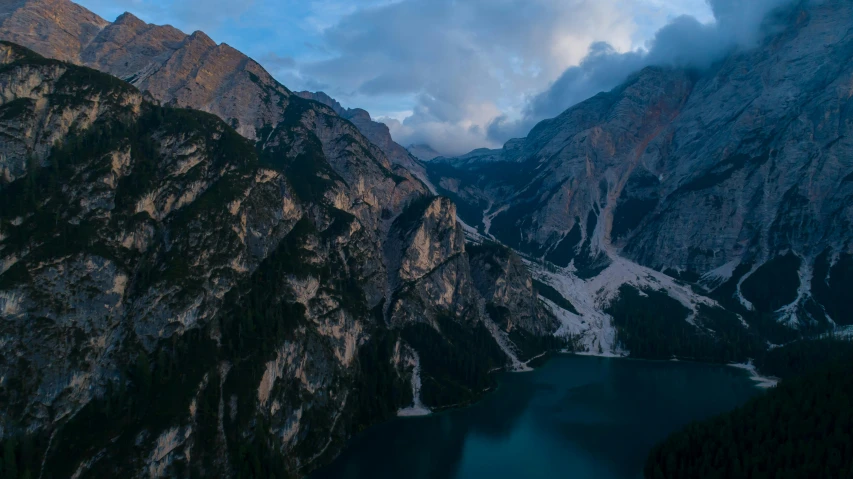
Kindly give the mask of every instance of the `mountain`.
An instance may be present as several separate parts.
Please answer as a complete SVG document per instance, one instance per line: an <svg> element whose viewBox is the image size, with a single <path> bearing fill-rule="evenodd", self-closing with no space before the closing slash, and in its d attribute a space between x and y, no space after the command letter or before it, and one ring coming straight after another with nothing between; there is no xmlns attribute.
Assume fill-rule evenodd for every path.
<svg viewBox="0 0 853 479"><path fill-rule="evenodd" d="M0 361L0 442L21 472L48 477L177 476L302 476L334 457L349 435L402 411L426 412L472 401L494 386L493 369L527 367L522 361L568 342L553 336L560 326L552 311L539 305L538 291L516 253L500 248L479 251L472 262L453 202L431 194L425 185L330 107L292 94L248 57L197 32L188 36L172 28L148 25L127 13L111 24L64 0L0 1L0 37L20 41L55 60L9 42L0 43L0 293L2 347ZM523 322L492 315L498 308L525 310Z"/></svg>
<svg viewBox="0 0 853 479"><path fill-rule="evenodd" d="M578 104L557 117L538 124L526 138L511 141L501 150L476 151L464 157L426 163L431 183L458 203L462 219L507 245L561 268L566 290L597 282L625 282L625 268L644 273L627 273L634 285L644 282L636 278L665 273L672 279L690 285L692 292L711 299L754 324L762 321L785 337L829 330L853 324L853 309L842 298L853 274L853 160L851 113L853 109L853 40L849 21L853 12L850 2L799 2L774 12L766 23L766 37L758 47L734 51L706 71L651 67L638 72L619 87ZM669 289L669 295L693 310L697 301L685 301L682 293Z"/></svg>
<svg viewBox="0 0 853 479"><path fill-rule="evenodd" d="M369 113L361 108L345 109L339 103L324 92L313 92L303 91L294 93L305 99L316 101L332 108L337 114L353 123L365 137L381 149L392 163L403 166L420 177L423 175L423 169L410 152L392 140L389 129L384 123L373 121Z"/></svg>
<svg viewBox="0 0 853 479"><path fill-rule="evenodd" d="M441 156L438 152L433 149L430 145L426 144L413 144L406 147L407 151L418 159L422 161L429 161L437 157Z"/></svg>
<svg viewBox="0 0 853 479"><path fill-rule="evenodd" d="M59 59L103 71L126 81L151 95L156 101L173 106L194 108L217 115L247 138L258 140L265 131L282 120L288 99L293 93L273 79L258 63L226 44L217 44L200 30L188 35L172 27L148 24L129 13L123 14L112 23L67 0L4 0L0 5L0 38L28 47L46 57ZM340 116L350 121L396 165L417 168L406 150L392 141L386 125L371 121L369 114L361 109L345 110L334 100L323 93L300 92L295 95L329 106Z"/></svg>
<svg viewBox="0 0 853 479"><path fill-rule="evenodd" d="M189 35L124 14L112 24L66 0L0 0L0 40L0 73L0 367L0 435L5 461L31 477L302 476L332 458L352 434L396 414L419 414L470 403L495 386L494 369L526 370L531 359L554 349L575 349L595 354L733 362L758 357L772 346L850 325L852 182L850 127L853 46L848 23L853 7L845 2L804 2L778 12L761 46L733 53L703 72L650 66L616 89L585 101L498 149L420 163L363 110L348 110L323 93L292 93L249 57L198 32Z"/></svg>

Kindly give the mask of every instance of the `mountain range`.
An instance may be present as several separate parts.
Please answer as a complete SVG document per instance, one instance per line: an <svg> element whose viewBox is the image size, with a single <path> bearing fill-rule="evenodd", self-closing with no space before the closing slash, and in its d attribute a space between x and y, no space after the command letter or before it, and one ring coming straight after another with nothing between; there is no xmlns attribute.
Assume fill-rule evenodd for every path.
<svg viewBox="0 0 853 479"><path fill-rule="evenodd" d="M585 101L497 150L478 150L456 158L441 158L425 144L403 148L363 109L346 109L325 93L292 92L244 54L205 35L145 23L127 12L111 23L67 0L0 0L0 338L0 440L23 458L21 470L43 477L303 476L334 457L348 437L395 414L420 414L470 403L495 386L493 370L527 370L530 360L552 351L742 362L774 345L853 326L853 310L845 297L853 284L853 161L851 137L853 66L852 5L844 2L800 2L777 11L760 47L735 50L706 71L649 66L619 87Z"/></svg>

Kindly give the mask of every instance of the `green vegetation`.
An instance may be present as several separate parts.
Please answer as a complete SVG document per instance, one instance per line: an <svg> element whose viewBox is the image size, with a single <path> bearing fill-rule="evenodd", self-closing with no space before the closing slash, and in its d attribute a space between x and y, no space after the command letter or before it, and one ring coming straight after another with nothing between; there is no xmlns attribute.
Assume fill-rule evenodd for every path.
<svg viewBox="0 0 853 479"><path fill-rule="evenodd" d="M543 252L543 248L523 237L523 232L532 226L532 217L539 207L539 203L532 201L528 199L518 198L518 201L512 204L509 208L497 215L492 219L490 231L491 234L505 244L521 252L535 256L540 256Z"/></svg>
<svg viewBox="0 0 853 479"><path fill-rule="evenodd" d="M441 317L438 321L441 334L429 325L420 323L407 326L402 333L403 339L418 352L421 359L422 375L422 401L429 406L458 405L471 403L481 396L485 390L495 386L495 379L489 373L492 369L502 367L506 361L505 356L483 325L479 323L469 329L450 317ZM464 347L457 347L463 343Z"/></svg>
<svg viewBox="0 0 853 479"><path fill-rule="evenodd" d="M558 306L576 315L580 315L580 314L571 302L567 299L554 288L551 286L538 280L533 279L534 287L540 295L554 303Z"/></svg>
<svg viewBox="0 0 853 479"><path fill-rule="evenodd" d="M822 306L831 319L839 325L853 325L853 299L850 294L853 290L853 255L847 254L840 254L835 262L831 266L831 256L829 251L825 251L816 259L813 273L812 286L812 295Z"/></svg>
<svg viewBox="0 0 853 479"><path fill-rule="evenodd" d="M392 225L391 229L402 235L408 234L414 227L420 224L427 209L438 197L423 196L417 198L407 205L401 213L395 219Z"/></svg>
<svg viewBox="0 0 853 479"><path fill-rule="evenodd" d="M760 267L741 284L741 292L746 299L751 302L759 313L771 313L788 304L792 303L797 297L797 293L800 283L798 272L801 262L800 258L791 253L774 258L764 264Z"/></svg>
<svg viewBox="0 0 853 479"><path fill-rule="evenodd" d="M315 237L322 243L332 241L355 219L352 215L329 208L325 212L332 226L319 233L309 220L300 221L247 281L226 296L222 310L209 328L191 330L144 348L130 328L118 328L124 342L111 354L122 367L108 374L103 390L94 390L97 397L54 429L28 435L14 424L4 424L0 477L38 477L49 439L53 435L42 478L69 477L85 459L97 457L86 473L94 477L115 477L139 470L159 434L173 427L188 427L190 402L197 401L190 463L179 457L165 474L179 476L219 476L225 453L238 477L284 477L295 466L279 452L279 440L269 435L269 420L257 412L257 387L265 363L275 357L276 348L288 340L296 340L296 328L305 319L304 307L289 298L283 277L317 275L323 292L361 319L369 314L360 284L341 273L355 267L358 257L346 254L349 264L333 264L316 266L303 244ZM218 250L227 250L234 233L227 228L216 229L217 234L206 234L226 210L225 205L246 189L245 180L259 163L255 147L214 116L195 111L144 104L137 114L121 107L110 109L85 131L72 128L71 134L55 147L42 166L31 160L27 175L0 190L5 249L29 249L28 261L84 252L118 260L130 274L131 295L143 292L157 280L179 285L182 294L190 294L193 254L206 242L217 242ZM162 223L134 210L138 199L159 185L168 184L159 141L168 136L204 147L213 182L194 202L173 213ZM359 376L344 416L354 418L349 426L342 419L340 427L362 427L393 414L409 394L389 362L396 339L371 335L371 342L359 349L359 361L366 368ZM115 206L110 216L70 221L84 212L77 201L68 201L67 193L102 187L100 179L111 171L112 152L130 152L129 174L120 180L115 191ZM151 226L156 239L169 232L170 250L155 242L145 253L127 252L99 241L113 236L103 230L135 230L134 225ZM332 416L319 400L302 418L312 426L299 443L318 450L325 443ZM64 81L65 92L132 87L103 80L103 75L68 67L71 73ZM279 165L306 198L323 194L310 179L299 178L299 159L292 163L283 156L265 156L264 160L288 160ZM234 422L225 421L226 450L218 426L220 400L233 395L239 400ZM5 288L30 280L25 262L20 262L0 276L0 285ZM312 335L297 340L315 348L314 361L330 354L328 345ZM309 402L295 385L279 380L276 392L287 391L288 400ZM197 166L183 174L187 181L201 180L205 170ZM225 361L233 365L233 371L221 385L218 367ZM22 114L28 105L20 104L5 109L2 114ZM305 458L313 451L297 451ZM67 98L56 96L58 106ZM384 395L395 387L399 393ZM381 394L385 402L375 400Z"/></svg>
<svg viewBox="0 0 853 479"><path fill-rule="evenodd" d="M712 291L709 296L717 301L726 309L740 315L749 325L752 332L762 338L776 344L783 344L800 338L801 332L796 331L780 323L773 312L760 312L747 310L736 297L736 292L739 280L752 269L752 263L744 263L737 266L731 277Z"/></svg>
<svg viewBox="0 0 853 479"><path fill-rule="evenodd" d="M190 331L179 338L175 337L164 341L158 346L156 360L152 360L138 344L128 342L125 352L128 356L125 368L116 372L116 377L107 383L103 395L92 400L75 415L54 431L42 478L70 477L82 460L102 451L101 459L90 465L89 474L93 477L114 477L124 470L134 467L134 450L140 446L150 447L156 437L138 434L144 430L160 433L170 427L175 418L184 417L205 373L215 366L215 343L198 331ZM40 477L41 460L45 453L51 432L45 431L37 435L30 435L11 427L7 431L2 446L5 452L3 463L4 477L13 478ZM215 422L203 426L205 417L200 415L197 427L215 427ZM210 376L215 376L215 368ZM199 448L196 453L204 452Z"/></svg>
<svg viewBox="0 0 853 479"><path fill-rule="evenodd" d="M830 336L819 339L809 339L796 341L783 346L770 349L756 357L755 364L759 371L763 374L780 378L789 378L814 372L833 364L844 364L853 365L853 341Z"/></svg>
<svg viewBox="0 0 853 479"><path fill-rule="evenodd" d="M713 166L713 167L697 176L691 181L687 183L676 191L676 193L690 193L709 189L722 183L732 177L732 175L743 168L747 165L760 166L767 162L770 158L772 149L768 147L772 139L773 135L769 135L767 140L755 139L756 142L762 141L764 146L760 149L763 153L758 156L754 157L744 154L735 154Z"/></svg>
<svg viewBox="0 0 853 479"><path fill-rule="evenodd" d="M605 312L611 315L617 330L617 338L620 344L631 352L632 357L651 359L669 359L673 357L693 360L726 363L743 361L765 349L761 340L744 327L735 315L724 310L705 306L700 307L695 318L696 327L686 321L690 311L678 301L670 297L663 291L645 290L641 292L628 285L620 287L618 299L614 300Z"/></svg>
<svg viewBox="0 0 853 479"><path fill-rule="evenodd" d="M626 236L631 231L637 227L647 215L653 211L657 206L659 202L658 198L646 199L642 199L628 198L623 201L620 197L620 201L614 214L613 223L611 234L614 239Z"/></svg>
<svg viewBox="0 0 853 479"><path fill-rule="evenodd" d="M574 265L576 269L576 275L582 279L588 279L596 276L610 265L610 261L606 254L600 251L595 251L592 244L594 232L598 221L598 215L597 211L590 211L588 215L586 228L587 234L586 240L581 247L579 252L574 259Z"/></svg>
<svg viewBox="0 0 853 479"><path fill-rule="evenodd" d="M581 222L580 218L576 218L574 226L569 232L546 257L546 260L563 267L568 267L577 254L581 242L582 236L580 224Z"/></svg>
<svg viewBox="0 0 853 479"><path fill-rule="evenodd" d="M18 118L31 112L35 104L34 100L27 98L17 98L0 106L0 120L12 120Z"/></svg>
<svg viewBox="0 0 853 479"><path fill-rule="evenodd" d="M0 40L0 45L10 48L17 59L16 61L35 60L44 59L44 57L29 49L18 44L8 41L4 40Z"/></svg>
<svg viewBox="0 0 853 479"><path fill-rule="evenodd" d="M449 198L456 204L458 216L466 223L475 228L483 227L483 213L488 206L488 202L482 199L470 199L445 188L441 186L441 182L442 178L451 178L458 181L460 191L467 185L477 182L478 176L468 171L457 168L448 163L436 162L426 162L425 166L429 179L437 189L438 193Z"/></svg>
<svg viewBox="0 0 853 479"><path fill-rule="evenodd" d="M527 332L522 329L514 328L508 334L509 339L517 348L517 358L523 362L540 355L545 354L546 356L556 352L566 351L570 352L576 350L576 343L573 337L568 338L558 337L552 335L538 336ZM531 363L530 366L535 367L541 363L537 361L536 363Z"/></svg>
<svg viewBox="0 0 853 479"><path fill-rule="evenodd" d="M636 169L623 189L618 201L614 214L611 235L614 239L624 237L638 226L646 216L655 210L659 203L658 190L660 183L658 177L644 169Z"/></svg>
<svg viewBox="0 0 853 479"><path fill-rule="evenodd" d="M693 424L668 438L651 452L644 471L646 479L691 478L830 478L853 477L853 376L850 372L848 361L806 376L784 380L780 385L736 410L707 421Z"/></svg>

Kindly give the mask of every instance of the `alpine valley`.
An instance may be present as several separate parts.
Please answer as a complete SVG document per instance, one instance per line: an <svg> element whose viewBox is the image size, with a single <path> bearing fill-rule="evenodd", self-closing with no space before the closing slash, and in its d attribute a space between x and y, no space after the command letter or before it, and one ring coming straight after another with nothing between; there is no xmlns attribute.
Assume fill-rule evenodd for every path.
<svg viewBox="0 0 853 479"><path fill-rule="evenodd" d="M427 144L404 148L363 109L346 109L323 92L292 92L249 57L204 35L146 23L127 12L111 23L67 0L0 0L0 442L20 477L302 477L333 460L353 434L398 415L420 415L474 403L496 386L495 371L528 371L539 357L556 352L762 365L816 337L853 334L853 14L851 1L799 1L773 12L759 47L736 49L706 70L647 67L614 90L584 101L497 150L477 150L456 158L438 157Z"/></svg>

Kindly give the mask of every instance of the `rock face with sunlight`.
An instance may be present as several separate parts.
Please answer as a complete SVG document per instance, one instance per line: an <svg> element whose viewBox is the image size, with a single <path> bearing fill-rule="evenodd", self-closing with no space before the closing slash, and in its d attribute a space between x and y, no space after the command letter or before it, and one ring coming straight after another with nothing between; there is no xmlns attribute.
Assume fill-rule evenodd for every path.
<svg viewBox="0 0 853 479"><path fill-rule="evenodd" d="M173 476L187 470L206 476L231 476L262 463L264 468L301 476L331 459L352 434L409 406L437 408L472 401L494 384L490 371L518 363L511 341L495 327L473 282L463 235L451 200L433 196L422 181L383 152L402 150L400 161L414 161L398 144L368 140L354 123L370 117L357 111L351 123L328 105L293 95L252 60L198 32L188 36L172 28L148 25L127 13L111 24L67 1L1 2L0 37L21 41L36 52L8 42L0 43L0 127L5 139L0 145L0 331L0 440L33 448L22 470L49 476ZM518 290L522 301L536 301L534 290ZM467 368L441 362L464 355ZM530 323L531 338L550 333Z"/></svg>

